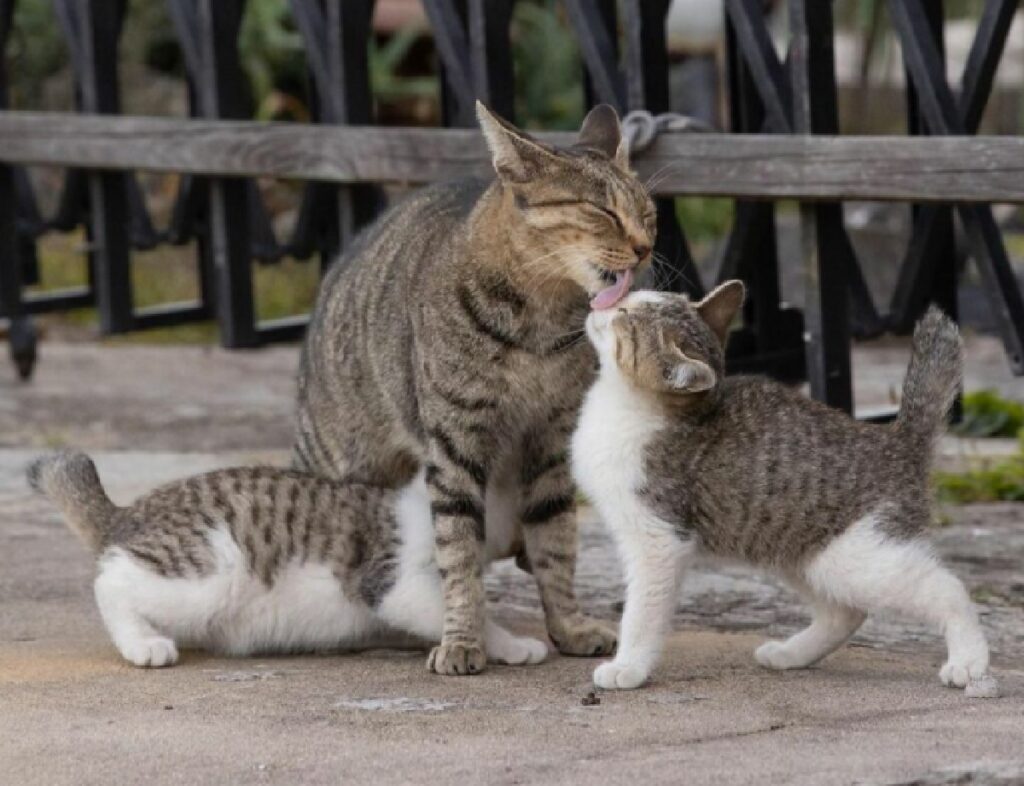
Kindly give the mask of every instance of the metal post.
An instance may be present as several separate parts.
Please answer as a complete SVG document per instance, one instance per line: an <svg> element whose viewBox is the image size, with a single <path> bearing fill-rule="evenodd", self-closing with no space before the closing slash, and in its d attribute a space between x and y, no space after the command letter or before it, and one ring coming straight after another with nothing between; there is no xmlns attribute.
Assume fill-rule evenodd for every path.
<svg viewBox="0 0 1024 786"><path fill-rule="evenodd" d="M804 313L808 375L812 396L830 405L850 412L853 407L850 354L848 270L840 261L844 250L842 246L843 220L840 204L823 203L814 205L801 205L802 245L806 285ZM814 0L790 0L789 9L792 34L791 67L794 131L805 134L816 133L834 134L838 132L838 114L836 100L832 8L831 3Z"/></svg>
<svg viewBox="0 0 1024 786"><path fill-rule="evenodd" d="M249 222L250 216L246 181L234 178L213 178L209 185L209 227L217 317L222 345L228 348L252 347L258 344L255 316ZM198 0L198 25L202 66L202 83L197 85L203 117L240 119L246 116L246 87L237 56L237 38L244 8L244 0Z"/></svg>
<svg viewBox="0 0 1024 786"><path fill-rule="evenodd" d="M627 109L645 109L656 114L670 111L669 70L665 22L670 2L664 0L625 0L623 21L626 34L626 83ZM656 288L687 293L694 298L702 297L705 291L683 230L677 219L674 198L663 198L655 201L658 214L654 269Z"/></svg>
<svg viewBox="0 0 1024 786"><path fill-rule="evenodd" d="M107 334L130 331L134 326L130 266L130 229L126 174L119 172L101 172L88 175L89 215L93 253L96 299L102 332ZM119 37L125 9L125 0L88 0L78 18L82 64L80 79L82 107L85 112L104 114L118 114L120 110L117 67Z"/></svg>

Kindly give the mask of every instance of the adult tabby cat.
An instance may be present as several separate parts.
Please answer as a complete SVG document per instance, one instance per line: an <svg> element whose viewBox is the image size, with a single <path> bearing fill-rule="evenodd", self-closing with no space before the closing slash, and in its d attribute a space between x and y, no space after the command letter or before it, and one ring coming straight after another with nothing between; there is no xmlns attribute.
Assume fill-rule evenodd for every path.
<svg viewBox="0 0 1024 786"><path fill-rule="evenodd" d="M397 632L434 642L440 638L444 606L430 529L429 501L421 478L397 491L351 482L332 481L294 471L263 467L243 467L212 472L165 485L120 509L105 494L92 461L85 454L66 452L37 461L29 468L29 484L55 501L69 524L98 557L95 597L107 631L124 659L140 667L173 666L183 645L236 655L308 651L391 642ZM540 662L548 652L544 642L512 634L490 621L484 631L490 659L512 664Z"/></svg>
<svg viewBox="0 0 1024 786"><path fill-rule="evenodd" d="M989 650L964 585L937 559L924 534L930 519L929 469L933 445L961 381L961 344L955 325L933 307L917 326L898 421L886 425L862 424L769 379L724 375L724 339L743 298L743 285L733 280L693 305L682 295L636 292L617 309L592 313L586 328L601 360L600 376L588 393L573 441L573 465L580 487L590 496L615 536L626 566L627 593L618 654L593 673L598 687L635 688L653 669L674 608L680 579L688 559L696 553L745 562L776 572L805 596L813 608L812 625L786 640L765 642L755 653L759 663L773 669L801 668L813 664L843 644L860 627L866 612L888 607L940 625L947 639L948 659L940 672L941 681L976 696L993 696L998 688L988 674Z"/></svg>
<svg viewBox="0 0 1024 786"><path fill-rule="evenodd" d="M581 332L591 296L599 306L609 306L628 293L636 267L649 259L655 231L655 207L642 185L630 171L617 117L611 107L599 106L587 115L574 147L555 150L532 139L478 105L478 118L492 156L496 180L443 183L416 193L381 217L325 277L307 336L298 381L296 466L337 478L355 478L390 487L404 486L420 467L426 468L446 609L442 642L429 656L428 667L439 674L473 674L485 667L483 561L524 552L540 589L549 634L561 653L598 656L615 648L615 633L581 615L573 591L577 533L573 484L567 464L568 439L596 361Z"/></svg>

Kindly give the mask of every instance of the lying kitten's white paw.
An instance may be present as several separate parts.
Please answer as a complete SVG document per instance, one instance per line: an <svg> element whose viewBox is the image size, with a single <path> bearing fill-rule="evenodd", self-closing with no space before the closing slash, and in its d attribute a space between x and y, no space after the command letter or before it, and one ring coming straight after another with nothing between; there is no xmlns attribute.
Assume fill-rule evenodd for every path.
<svg viewBox="0 0 1024 786"><path fill-rule="evenodd" d="M137 640L123 646L121 652L124 658L136 666L158 668L174 665L178 659L178 653L174 642L167 638L154 636Z"/></svg>
<svg viewBox="0 0 1024 786"><path fill-rule="evenodd" d="M488 656L491 661L511 665L534 664L542 662L547 656L548 652L547 645L542 641L528 637L512 637L496 646L489 646Z"/></svg>
<svg viewBox="0 0 1024 786"><path fill-rule="evenodd" d="M757 648L754 653L754 657L759 664L767 668L782 670L803 668L809 665L807 659L787 645L787 642L773 641L768 641Z"/></svg>
<svg viewBox="0 0 1024 786"><path fill-rule="evenodd" d="M939 675L941 681L946 687L963 688L973 681L981 680L987 676L988 663L986 658L972 661L947 661L941 669Z"/></svg>
<svg viewBox="0 0 1024 786"><path fill-rule="evenodd" d="M639 687L647 678L646 670L628 663L620 663L616 661L611 661L602 664L595 669L593 676L594 682L597 687L605 689L633 689Z"/></svg>

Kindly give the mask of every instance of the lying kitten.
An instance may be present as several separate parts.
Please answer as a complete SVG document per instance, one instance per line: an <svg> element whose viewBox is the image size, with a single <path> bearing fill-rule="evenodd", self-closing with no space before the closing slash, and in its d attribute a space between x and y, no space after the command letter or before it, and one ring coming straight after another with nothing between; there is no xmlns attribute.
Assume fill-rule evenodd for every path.
<svg viewBox="0 0 1024 786"><path fill-rule="evenodd" d="M636 688L649 676L672 617L683 567L696 552L744 561L780 573L814 608L810 626L787 640L766 642L754 652L759 664L776 669L805 668L837 649L856 631L870 609L893 608L943 626L949 656L939 675L943 683L978 695L995 693L986 642L964 585L941 564L923 536L930 519L929 467L932 448L961 381L961 345L955 325L933 307L918 325L898 421L889 425L863 424L770 380L754 377L723 377L724 347L729 325L743 302L743 284L732 280L694 305L683 296L638 291L618 308L590 313L586 331L600 358L600 374L586 398L572 446L574 475L614 534L625 563L627 594L617 657L595 669L594 682L602 688Z"/></svg>
<svg viewBox="0 0 1024 786"><path fill-rule="evenodd" d="M293 471L268 468L239 468L213 472L163 486L124 508L115 507L103 490L92 461L82 453L64 453L37 461L29 470L29 484L55 501L70 526L98 555L98 573L94 587L98 607L111 638L123 657L137 666L163 667L176 663L179 645L206 648L232 655L319 650L372 643L398 631L437 643L443 628L444 606L440 573L435 561L429 498L422 477L399 492L362 484L331 481ZM516 636L488 620L484 634L488 659L511 664L540 663L548 651L543 641Z"/></svg>

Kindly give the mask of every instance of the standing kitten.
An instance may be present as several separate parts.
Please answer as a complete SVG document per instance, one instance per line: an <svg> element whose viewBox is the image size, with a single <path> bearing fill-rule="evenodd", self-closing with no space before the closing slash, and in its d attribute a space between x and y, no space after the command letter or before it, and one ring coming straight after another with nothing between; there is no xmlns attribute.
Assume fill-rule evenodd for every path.
<svg viewBox="0 0 1024 786"><path fill-rule="evenodd" d="M177 662L179 645L205 648L233 655L309 651L372 643L393 632L407 633L433 642L440 638L444 613L442 587L431 536L429 500L421 478L398 492L364 484L329 481L293 471L268 468L242 468L217 471L165 485L124 508L115 507L103 490L92 461L82 453L63 453L37 461L29 469L29 485L50 497L64 513L68 524L97 555L96 601L109 634L123 657L137 666L164 667ZM538 663L548 651L541 641L515 636L488 620L484 635L489 659L510 664Z"/></svg>
<svg viewBox="0 0 1024 786"><path fill-rule="evenodd" d="M298 382L296 466L329 477L358 479L397 489L424 467L432 505L432 531L444 585L446 612L442 642L429 654L428 667L440 675L472 674L484 669L484 589L481 574L486 541L504 545L501 556L524 555L537 581L551 640L566 655L601 655L614 650L614 632L581 614L573 589L577 542L575 494L567 460L569 439L594 368L594 356L581 332L591 296L597 305L611 305L628 292L635 270L650 259L657 215L645 188L630 170L617 116L611 106L597 106L585 119L575 146L558 150L537 141L478 106L477 111L497 177L436 184L397 204L368 229L325 276L305 341Z"/></svg>
<svg viewBox="0 0 1024 786"><path fill-rule="evenodd" d="M889 426L860 423L771 380L742 376L723 378L727 329L743 301L743 285L733 280L693 305L683 296L642 292L628 297L621 308L591 313L586 330L600 357L601 373L586 398L572 446L574 474L613 532L626 565L627 593L618 654L594 672L595 684L605 688L635 688L645 680L655 664L672 615L683 567L695 552L744 561L782 574L814 608L812 625L787 640L764 643L754 654L760 664L775 669L805 668L831 653L854 633L870 610L890 608L942 625L949 656L939 675L944 685L968 688L969 695L992 695L996 683L988 676L989 654L977 617L962 583L942 565L923 536L930 519L928 474L932 447L961 381L962 348L955 325L933 307L918 325L898 420Z"/></svg>

